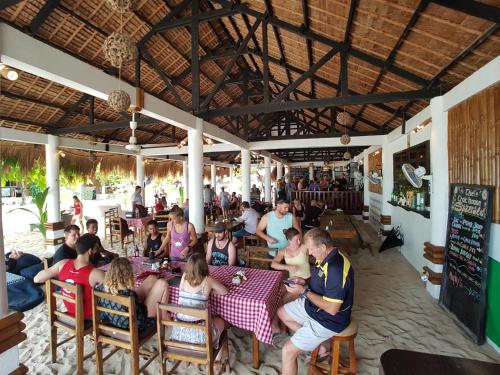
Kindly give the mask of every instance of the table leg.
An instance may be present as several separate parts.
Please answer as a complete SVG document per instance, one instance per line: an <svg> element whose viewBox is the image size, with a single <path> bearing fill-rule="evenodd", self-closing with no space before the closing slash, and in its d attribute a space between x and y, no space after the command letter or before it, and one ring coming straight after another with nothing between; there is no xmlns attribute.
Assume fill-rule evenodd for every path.
<svg viewBox="0 0 500 375"><path fill-rule="evenodd" d="M253 364L253 368L258 369L260 366L260 359L259 346L259 342L255 334L256 333L252 333L252 354Z"/></svg>

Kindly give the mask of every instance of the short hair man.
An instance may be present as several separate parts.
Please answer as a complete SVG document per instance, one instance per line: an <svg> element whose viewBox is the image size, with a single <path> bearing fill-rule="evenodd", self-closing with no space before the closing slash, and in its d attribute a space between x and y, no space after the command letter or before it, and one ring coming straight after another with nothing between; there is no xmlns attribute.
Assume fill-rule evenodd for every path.
<svg viewBox="0 0 500 375"><path fill-rule="evenodd" d="M301 234L301 229L295 216L289 212L289 202L285 200L277 200L275 210L270 212L263 216L257 226L256 231L257 236L258 236L266 241L269 248L275 249L279 249L287 247L288 243L283 231L293 226Z"/></svg>
<svg viewBox="0 0 500 375"><path fill-rule="evenodd" d="M253 209L247 201L243 201L242 204L242 215L238 218L236 220L243 223L244 227L233 233L232 243L236 244L240 238L250 235L255 235L257 228L257 224L260 217L259 213Z"/></svg>
<svg viewBox="0 0 500 375"><path fill-rule="evenodd" d="M216 222L214 229L214 238L207 243L206 250L206 259L207 263L216 266L228 265L233 266L237 265L237 252L235 246L227 237L227 230L226 225L222 222Z"/></svg>
<svg viewBox="0 0 500 375"><path fill-rule="evenodd" d="M75 259L77 256L76 248L76 244L80 236L80 228L76 225L72 224L65 227L64 232L64 243L56 251L53 257L52 265L62 260L67 259Z"/></svg>
<svg viewBox="0 0 500 375"><path fill-rule="evenodd" d="M98 284L104 282L104 273L101 269L94 268L90 262L91 257L95 254L98 237L92 234L85 234L80 237L76 243L76 251L77 255L76 259L63 259L53 264L50 268L41 271L34 277L34 282L41 283L58 276L59 280L83 286L84 319L88 320L92 318L92 288ZM64 301L69 315L75 315L75 307L73 303ZM73 294L63 289L61 292L71 298L75 298Z"/></svg>
<svg viewBox="0 0 500 375"><path fill-rule="evenodd" d="M281 321L295 333L292 338L285 343L282 350L282 373L288 375L297 375L297 357L301 351L312 351L322 343L343 330L349 325L354 293L354 273L349 260L334 247L333 241L328 232L315 227L304 235L304 243L310 255L314 256L316 260L316 267L312 272L309 286L307 287L304 279L296 277L291 278L295 283L285 289L289 292L300 297L278 309L278 315Z"/></svg>
<svg viewBox="0 0 500 375"><path fill-rule="evenodd" d="M134 212L137 208L141 212L145 209L144 206L142 196L142 187L137 185L133 194L132 195L132 209Z"/></svg>
<svg viewBox="0 0 500 375"><path fill-rule="evenodd" d="M98 236L98 223L96 219L89 219L86 224L87 233L95 235L97 238L96 252L95 256L91 260L94 265L100 264L100 262L109 263L113 258L118 257L118 254L105 250Z"/></svg>

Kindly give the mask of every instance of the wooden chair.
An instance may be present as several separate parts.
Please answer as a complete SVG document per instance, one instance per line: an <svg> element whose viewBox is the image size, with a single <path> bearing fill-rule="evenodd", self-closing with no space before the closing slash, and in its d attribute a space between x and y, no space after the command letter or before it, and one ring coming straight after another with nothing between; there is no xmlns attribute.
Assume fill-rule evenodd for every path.
<svg viewBox="0 0 500 375"><path fill-rule="evenodd" d="M139 332L137 323L135 299L134 297L119 296L93 290L92 300L93 302L93 324L95 347L97 374L103 375L103 362L110 357L120 349L124 349L130 352L132 365L131 370L133 375L137 375L145 369L154 359L159 354L156 352L150 352L141 348L141 346L156 334L156 327L154 326L144 331ZM105 320L101 318L101 312L116 314L122 316L128 317L130 329L126 330L115 327ZM129 310L127 312L98 306L98 299L105 299L124 306ZM103 357L103 344L114 346L114 349L105 357ZM140 355L148 357L147 361L141 368L139 366Z"/></svg>
<svg viewBox="0 0 500 375"><path fill-rule="evenodd" d="M135 232L129 228L125 228L120 217L111 217L111 233L110 244L113 248L113 242L120 242L122 252L124 249L124 244L135 243ZM125 247L125 256L127 256L127 251ZM132 236L132 239L129 237Z"/></svg>
<svg viewBox="0 0 500 375"><path fill-rule="evenodd" d="M167 225L169 221L169 215L167 214L155 214L154 217L154 221L155 219L158 223L158 231L163 234L166 233L167 233Z"/></svg>
<svg viewBox="0 0 500 375"><path fill-rule="evenodd" d="M77 374L83 374L83 361L93 355L94 351L84 356L84 336L92 334L92 322L89 320L84 320L83 293L82 285L73 284L53 279L46 280L46 294L49 318L50 330L50 339L51 359L52 363L56 363L57 351L57 347L66 343L76 337L77 369ZM75 316L71 316L66 312L57 309L57 300L63 300L75 304ZM62 329L69 333L71 336L57 343L57 329ZM74 298L62 293L63 289L68 292L74 294ZM44 267L48 267L48 259L44 259ZM59 288L56 292L56 287Z"/></svg>
<svg viewBox="0 0 500 375"><path fill-rule="evenodd" d="M158 342L160 355L161 367L161 375L167 375L165 360L171 360L178 361L172 370L173 372L181 361L204 365L208 365L208 374L213 375L215 359L221 350L226 350L226 355L224 359L225 371L230 373L229 349L228 338L226 329L220 336L218 349L213 348L211 317L210 311L206 309L193 308L170 304L158 304L157 317ZM166 339L165 332L168 327L181 327L197 329L205 332L206 342L202 345L194 344ZM172 314L183 314L195 317L199 319L200 323L193 323L171 320L165 320L161 319L162 313L166 311Z"/></svg>
<svg viewBox="0 0 500 375"><path fill-rule="evenodd" d="M105 211L104 216L104 223L105 229L104 227L105 233L105 240L109 242L111 241L111 237L112 233L111 228L111 218L114 217L114 214L112 210L107 210L109 211Z"/></svg>
<svg viewBox="0 0 500 375"><path fill-rule="evenodd" d="M269 269L272 262L273 258L269 257L268 252L274 250L269 248L261 246L246 246L245 251L245 259L247 267L252 268L265 269Z"/></svg>
<svg viewBox="0 0 500 375"><path fill-rule="evenodd" d="M321 375L325 374L334 375L347 373L352 374L356 374L356 358L354 344L354 340L357 334L358 326L357 322L355 320L351 320L349 326L335 336L330 339L331 343L331 348L329 361L325 360L325 361L318 362L318 355L320 347L318 347L312 352L307 374L308 375ZM340 345L343 341L348 343L349 365L347 367L344 361L340 359Z"/></svg>

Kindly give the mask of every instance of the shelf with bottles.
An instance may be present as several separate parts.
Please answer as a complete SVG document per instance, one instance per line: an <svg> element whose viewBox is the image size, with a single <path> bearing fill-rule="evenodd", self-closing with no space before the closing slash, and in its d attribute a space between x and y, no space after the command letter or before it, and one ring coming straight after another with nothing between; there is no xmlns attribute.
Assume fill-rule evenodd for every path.
<svg viewBox="0 0 500 375"><path fill-rule="evenodd" d="M425 217L430 218L430 213L429 206L427 206L428 198L427 188L404 187L403 189L397 192L393 192L391 195L391 199L388 203L402 208L406 210L418 213Z"/></svg>

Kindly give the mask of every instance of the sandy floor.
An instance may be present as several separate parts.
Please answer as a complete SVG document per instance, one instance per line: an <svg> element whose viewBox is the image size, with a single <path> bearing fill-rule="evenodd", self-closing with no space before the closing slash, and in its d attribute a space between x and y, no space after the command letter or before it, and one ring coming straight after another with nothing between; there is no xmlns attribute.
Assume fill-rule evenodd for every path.
<svg viewBox="0 0 500 375"><path fill-rule="evenodd" d="M367 249L358 249L352 257L352 261L356 277L355 305L353 315L359 322L359 331L356 342L358 374L378 374L379 357L385 351L392 348L398 348L463 357L500 363L500 355L487 345L479 347L466 337L451 319L426 292L417 272L395 249L371 256ZM58 349L58 361L54 364L50 364L47 316L45 305L41 305L25 314L26 319L28 339L20 345L21 361L30 368L30 374L71 374L75 372L74 347L70 344ZM249 333L233 328L230 332L230 351L232 374L279 374L281 366L281 343L275 348L261 344L261 358L263 363L259 370L254 370L251 366L251 338ZM17 248L40 255L44 253L41 236L37 234L10 235L6 233L5 238L6 249ZM130 367L128 356L119 351L105 363L105 374L128 374ZM359 223L359 227L366 242L373 243L376 250L379 241L371 228ZM190 367L182 364L176 372L180 374L205 374L204 368ZM95 362L90 358L84 363L89 374L95 373ZM156 360L147 368L148 374L159 374L159 366ZM305 374L307 370L303 356L299 364L299 374ZM86 345L86 353L94 348L89 340ZM150 344L156 347L156 337Z"/></svg>

